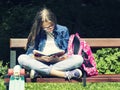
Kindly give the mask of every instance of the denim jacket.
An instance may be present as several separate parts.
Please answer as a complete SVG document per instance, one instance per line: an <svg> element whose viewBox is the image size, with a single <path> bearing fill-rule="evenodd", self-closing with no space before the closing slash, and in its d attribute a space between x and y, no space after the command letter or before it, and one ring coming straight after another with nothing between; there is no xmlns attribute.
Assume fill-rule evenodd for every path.
<svg viewBox="0 0 120 90"><path fill-rule="evenodd" d="M65 50L66 53L67 51L67 49L69 37L69 32L67 27L63 26L57 24L54 29L53 31L53 35L54 37L55 43L60 49ZM35 44L34 46L30 46L29 44L26 54L28 54L33 53L31 52L35 49L40 51L44 51L42 50L44 49L47 37L46 32L43 30L42 29L38 35L37 37L36 35ZM51 46L50 47L51 49Z"/></svg>

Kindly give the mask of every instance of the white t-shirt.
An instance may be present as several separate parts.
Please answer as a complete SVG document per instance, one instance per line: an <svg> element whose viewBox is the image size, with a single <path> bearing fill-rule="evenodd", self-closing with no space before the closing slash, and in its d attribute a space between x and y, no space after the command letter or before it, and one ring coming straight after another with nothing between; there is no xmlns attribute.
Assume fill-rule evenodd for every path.
<svg viewBox="0 0 120 90"><path fill-rule="evenodd" d="M58 52L63 51L63 50L56 46L54 39L54 35L53 37L52 33L48 33L47 31L47 38L45 46L43 50L43 53L48 54L52 54Z"/></svg>

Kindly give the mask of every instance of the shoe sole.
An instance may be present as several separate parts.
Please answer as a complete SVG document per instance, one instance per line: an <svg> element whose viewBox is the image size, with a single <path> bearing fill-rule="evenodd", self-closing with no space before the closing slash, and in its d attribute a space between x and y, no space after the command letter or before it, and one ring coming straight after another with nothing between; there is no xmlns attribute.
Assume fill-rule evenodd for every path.
<svg viewBox="0 0 120 90"><path fill-rule="evenodd" d="M82 76L82 71L80 69L76 69L80 74L81 75L77 78L81 78Z"/></svg>
<svg viewBox="0 0 120 90"><path fill-rule="evenodd" d="M30 78L33 79L34 77L35 72L36 71L32 70L30 72Z"/></svg>

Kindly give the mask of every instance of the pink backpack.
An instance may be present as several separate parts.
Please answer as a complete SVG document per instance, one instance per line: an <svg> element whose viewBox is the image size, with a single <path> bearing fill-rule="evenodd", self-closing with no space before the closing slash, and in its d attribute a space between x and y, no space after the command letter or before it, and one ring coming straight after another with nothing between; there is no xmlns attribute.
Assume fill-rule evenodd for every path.
<svg viewBox="0 0 120 90"><path fill-rule="evenodd" d="M96 66L95 58L94 57L91 50L90 46L81 38L80 37L78 33L74 34L72 34L69 39L68 46L68 56L70 56L74 54L77 54L82 55L82 56L84 60L84 61L81 67L80 68L84 71L85 71L87 76L91 76L99 74L98 73ZM78 52L75 52L76 51Z"/></svg>

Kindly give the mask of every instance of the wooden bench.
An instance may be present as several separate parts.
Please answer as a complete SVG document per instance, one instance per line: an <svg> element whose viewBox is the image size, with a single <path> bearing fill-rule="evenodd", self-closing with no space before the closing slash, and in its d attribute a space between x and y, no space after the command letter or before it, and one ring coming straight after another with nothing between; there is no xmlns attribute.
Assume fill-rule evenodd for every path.
<svg viewBox="0 0 120 90"><path fill-rule="evenodd" d="M84 39L91 47L92 48L100 48L115 47L120 47L120 38L84 38ZM86 84L86 82L120 82L120 74L111 74L107 75L99 75L85 78L82 78L78 80L72 79L70 82L80 82L84 81L84 87ZM16 64L16 48L24 48L26 46L27 40L26 38L10 38L10 68L13 68ZM45 82L68 82L70 81L68 81L63 78L56 78L58 77L51 78L47 77L49 78L38 78L35 80L33 81L38 82L42 82L40 83ZM33 82L30 78L26 78L26 82ZM5 78L5 83L8 83L9 82L9 78Z"/></svg>

